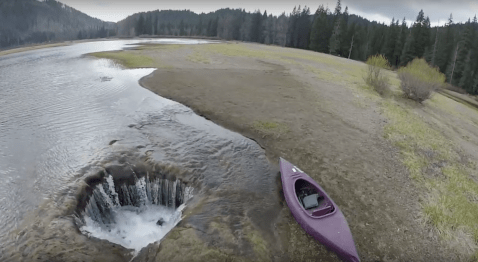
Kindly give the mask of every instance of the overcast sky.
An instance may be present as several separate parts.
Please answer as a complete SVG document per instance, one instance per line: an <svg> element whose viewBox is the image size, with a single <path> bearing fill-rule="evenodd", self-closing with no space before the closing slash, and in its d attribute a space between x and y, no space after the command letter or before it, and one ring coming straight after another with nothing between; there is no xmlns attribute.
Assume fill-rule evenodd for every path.
<svg viewBox="0 0 478 262"><path fill-rule="evenodd" d="M291 12L295 5L308 6L313 14L317 8L321 4L328 6L332 11L335 7L337 1L319 0L304 0L300 2L280 0L270 1L244 0L240 1L236 0L204 0L200 1L194 0L119 0L58 0L64 3L91 16L107 21L116 22L123 19L132 14L139 12L166 9L180 10L187 9L197 13L214 11L221 8L243 8L247 11L252 11L259 9L263 12L264 10L275 15L279 15L285 11L287 15ZM420 9L424 10L426 16L429 16L433 26L438 24L443 25L447 20L450 14L453 13L454 23L465 22L470 18L473 18L478 12L478 0L364 0L360 1L342 0L342 12L348 5L350 13L356 14L375 21L390 23L393 17L401 19L405 16L409 23L415 20Z"/></svg>

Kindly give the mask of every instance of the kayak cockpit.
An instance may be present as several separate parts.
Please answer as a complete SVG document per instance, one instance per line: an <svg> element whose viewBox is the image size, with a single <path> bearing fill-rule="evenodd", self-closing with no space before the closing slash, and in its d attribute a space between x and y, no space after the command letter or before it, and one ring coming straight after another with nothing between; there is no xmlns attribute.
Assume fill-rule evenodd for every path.
<svg viewBox="0 0 478 262"><path fill-rule="evenodd" d="M319 190L316 186L307 181L302 179L295 180L295 188L296 196L302 208L312 216L315 217L321 217L331 213L336 209L333 204L324 193Z"/></svg>

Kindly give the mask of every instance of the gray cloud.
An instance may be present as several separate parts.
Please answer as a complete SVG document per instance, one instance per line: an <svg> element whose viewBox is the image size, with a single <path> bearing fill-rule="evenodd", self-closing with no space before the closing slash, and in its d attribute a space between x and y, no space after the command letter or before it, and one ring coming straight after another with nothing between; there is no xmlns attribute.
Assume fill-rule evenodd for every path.
<svg viewBox="0 0 478 262"><path fill-rule="evenodd" d="M451 13L453 13L454 22L464 22L478 13L478 2L470 0L458 0L450 1L440 0L436 1L432 0L418 1L404 0L406 1L382 0L368 0L366 1L344 1L350 8L359 12L369 15L378 14L390 19L393 17L397 18L401 20L405 16L408 22L415 21L420 10L423 9L426 17L428 15L433 24L437 24L439 19L441 25L446 21Z"/></svg>
<svg viewBox="0 0 478 262"><path fill-rule="evenodd" d="M188 0L175 0L169 1L147 0L60 0L60 1L92 16L108 21L118 21L134 13L162 9L189 9L197 13L208 12L227 7L232 8L243 8L249 11L253 11L257 9L278 15L285 11L287 14L291 12L295 5L301 4L302 8L305 5L310 6L312 14L321 3L333 10L336 4L336 0L307 0L294 2L289 0L264 1L244 0L240 1L234 0L206 0L202 1ZM414 21L420 9L424 10L426 16L430 17L432 24L436 24L440 19L440 24L443 24L452 12L455 22L464 22L478 13L478 1L474 0L458 0L450 1L440 0L436 1L430 0L412 1L414 0L366 0L360 1L346 0L342 0L342 7L348 6L351 13L355 13L369 19L389 23L393 17L401 19L405 16L408 22Z"/></svg>

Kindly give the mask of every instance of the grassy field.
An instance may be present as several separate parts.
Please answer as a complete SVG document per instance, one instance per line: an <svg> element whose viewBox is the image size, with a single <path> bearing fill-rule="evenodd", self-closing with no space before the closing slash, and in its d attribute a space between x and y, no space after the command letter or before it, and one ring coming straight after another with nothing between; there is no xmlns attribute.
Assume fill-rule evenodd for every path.
<svg viewBox="0 0 478 262"><path fill-rule="evenodd" d="M214 56L245 57L269 61L273 60L293 65L313 74L319 80L340 85L351 92L358 107L363 109L376 105L386 119L386 123L381 131L383 137L397 148L400 152L402 164L407 168L410 177L420 192L421 220L426 227L430 227L462 254L471 257L478 258L478 182L477 163L478 155L467 154L458 142L459 133L466 129L464 125L470 125L478 130L478 112L445 96L438 94L422 105L404 98L398 86L400 82L395 72L385 71L390 80L392 91L390 95L384 98L380 96L364 83L363 77L365 67L363 63L352 61L323 54L283 48L258 45L249 46L232 43L197 46L184 56L187 61L202 64L214 64ZM174 47L154 46L145 46L135 51L95 53L95 57L114 59L128 68L165 66L160 56L152 56L141 51L167 52ZM269 120L258 120L250 126L258 132L278 137L288 132L287 124ZM255 233L250 233L246 236L254 243L258 242L256 246L258 253L263 253L264 243ZM453 118L453 123L446 121Z"/></svg>
<svg viewBox="0 0 478 262"><path fill-rule="evenodd" d="M112 59L113 60L128 68L143 68L152 67L153 63L153 59L147 56L134 54L120 51L116 51L118 52L100 52L89 54L91 55L98 58Z"/></svg>

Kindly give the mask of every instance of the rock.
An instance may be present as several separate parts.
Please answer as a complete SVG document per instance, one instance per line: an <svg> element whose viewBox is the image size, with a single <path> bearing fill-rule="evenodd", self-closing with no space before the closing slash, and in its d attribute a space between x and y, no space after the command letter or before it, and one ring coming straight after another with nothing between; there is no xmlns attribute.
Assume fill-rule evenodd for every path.
<svg viewBox="0 0 478 262"><path fill-rule="evenodd" d="M165 221L161 218L156 222L157 225L162 226Z"/></svg>

